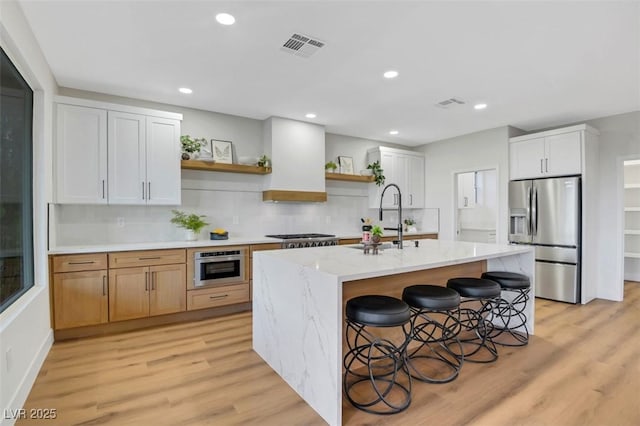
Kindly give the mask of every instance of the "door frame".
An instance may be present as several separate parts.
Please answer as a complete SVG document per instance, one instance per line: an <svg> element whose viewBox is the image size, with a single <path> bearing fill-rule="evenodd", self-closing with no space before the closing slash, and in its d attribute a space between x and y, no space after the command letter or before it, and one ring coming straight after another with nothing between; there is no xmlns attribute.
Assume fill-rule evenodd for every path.
<svg viewBox="0 0 640 426"><path fill-rule="evenodd" d="M624 254L624 225L625 221L624 202L624 163L627 161L640 161L640 155L636 154L631 154L617 157L616 179L617 203L616 207L617 211L616 217L615 232L616 246L618 254L617 270L614 272L615 282L615 301L622 301L624 298L624 265L625 261Z"/></svg>
<svg viewBox="0 0 640 426"><path fill-rule="evenodd" d="M457 169L452 171L452 191L453 197L452 202L453 220L451 226L451 230L454 241L459 241L458 228L458 175L461 174L473 172L489 171L493 170L496 174L496 210L494 220L496 228L496 243L499 243L499 220L502 202L503 204L507 200L500 200L500 193L501 188L500 183L500 171L498 165L494 165L492 166L480 166L471 168Z"/></svg>

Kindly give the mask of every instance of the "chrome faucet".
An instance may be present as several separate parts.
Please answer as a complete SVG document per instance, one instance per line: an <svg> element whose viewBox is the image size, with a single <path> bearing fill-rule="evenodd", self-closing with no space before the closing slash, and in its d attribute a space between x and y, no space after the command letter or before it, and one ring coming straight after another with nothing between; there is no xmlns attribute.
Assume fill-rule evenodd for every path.
<svg viewBox="0 0 640 426"><path fill-rule="evenodd" d="M402 215L402 208L401 191L398 185L392 183L385 186L381 194L380 202L379 215L379 220L382 221L383 219L383 208L382 206L384 194L389 187L395 187L398 192L398 209L397 207L398 215L398 221L397 228L392 228L384 227L385 230L396 230L398 235L397 248L402 250L403 242Z"/></svg>

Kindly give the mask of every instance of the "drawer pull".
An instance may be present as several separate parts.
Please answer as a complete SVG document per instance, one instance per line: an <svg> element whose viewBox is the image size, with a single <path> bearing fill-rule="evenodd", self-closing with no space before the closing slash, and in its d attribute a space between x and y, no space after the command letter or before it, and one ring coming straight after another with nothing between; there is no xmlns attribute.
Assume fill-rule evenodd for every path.
<svg viewBox="0 0 640 426"><path fill-rule="evenodd" d="M106 296L106 275L103 275L102 280L103 278L103 296Z"/></svg>
<svg viewBox="0 0 640 426"><path fill-rule="evenodd" d="M224 295L213 296L209 296L210 299L220 299L228 297L228 294L224 294Z"/></svg>
<svg viewBox="0 0 640 426"><path fill-rule="evenodd" d="M71 261L67 263L70 265L77 265L88 264L92 264L96 262L94 261L81 261L71 262Z"/></svg>
<svg viewBox="0 0 640 426"><path fill-rule="evenodd" d="M142 260L152 260L161 259L161 256L157 256L155 257L140 257L137 259Z"/></svg>

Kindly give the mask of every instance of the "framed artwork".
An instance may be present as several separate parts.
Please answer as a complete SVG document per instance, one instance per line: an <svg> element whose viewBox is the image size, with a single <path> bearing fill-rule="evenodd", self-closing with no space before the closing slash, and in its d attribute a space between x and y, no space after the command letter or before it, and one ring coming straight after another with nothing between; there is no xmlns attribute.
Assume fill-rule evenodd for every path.
<svg viewBox="0 0 640 426"><path fill-rule="evenodd" d="M212 139L211 141L213 158L216 162L221 163L232 164L233 162L232 142L228 141Z"/></svg>
<svg viewBox="0 0 640 426"><path fill-rule="evenodd" d="M200 153L199 154L198 159L206 161L213 161L213 160L212 144L210 140L208 143L203 143L203 144L200 149ZM205 142L207 141L203 139Z"/></svg>
<svg viewBox="0 0 640 426"><path fill-rule="evenodd" d="M340 167L340 173L345 174L354 174L353 165L353 161L352 157L340 156L339 155L338 159Z"/></svg>

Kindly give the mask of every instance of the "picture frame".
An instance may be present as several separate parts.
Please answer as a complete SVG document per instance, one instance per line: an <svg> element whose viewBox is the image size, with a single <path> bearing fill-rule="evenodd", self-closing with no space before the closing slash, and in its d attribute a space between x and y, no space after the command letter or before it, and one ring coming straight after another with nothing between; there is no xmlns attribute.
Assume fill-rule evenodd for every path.
<svg viewBox="0 0 640 426"><path fill-rule="evenodd" d="M202 145L199 152L198 159L205 161L214 161L213 154L212 142L210 141L207 143Z"/></svg>
<svg viewBox="0 0 640 426"><path fill-rule="evenodd" d="M338 159L339 164L340 168L340 173L345 174L354 174L353 162L353 158L351 157L343 156L339 156Z"/></svg>
<svg viewBox="0 0 640 426"><path fill-rule="evenodd" d="M231 141L219 140L215 139L211 139L212 151L212 155L215 162L227 164L233 164L233 146Z"/></svg>

